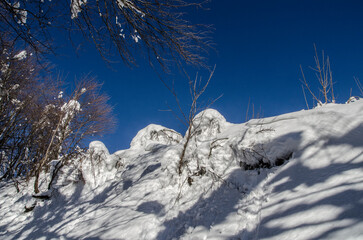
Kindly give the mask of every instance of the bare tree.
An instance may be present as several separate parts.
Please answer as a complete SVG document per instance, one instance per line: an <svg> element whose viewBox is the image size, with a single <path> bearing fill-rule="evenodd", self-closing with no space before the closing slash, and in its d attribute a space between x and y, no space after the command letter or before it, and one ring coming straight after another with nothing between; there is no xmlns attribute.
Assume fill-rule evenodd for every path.
<svg viewBox="0 0 363 240"><path fill-rule="evenodd" d="M0 46L0 121L0 150L1 154L0 158L1 172L1 178L10 178L15 175L22 175L24 167L28 163L26 160L29 153L29 145L32 140L34 130L31 125L30 121L31 117L31 112L38 112L38 104L43 97L41 87L38 83L38 77L39 69L32 58L29 58L27 51L15 51L8 42L3 42Z"/></svg>
<svg viewBox="0 0 363 240"><path fill-rule="evenodd" d="M115 125L115 120L112 114L112 109L108 103L109 98L104 94L100 94L101 85L93 78L86 76L78 83L76 88L70 101L63 105L63 113L64 113L61 126L59 130L61 137L57 147L62 150L59 151L59 157L60 161L54 169L54 173L52 173L52 178L49 184L48 188L50 188L52 183L58 172L64 165L69 165L71 160L77 157L79 145L85 140L91 136L104 134L111 131ZM69 115L69 112L74 113L74 117ZM74 107L74 103L78 105Z"/></svg>
<svg viewBox="0 0 363 240"><path fill-rule="evenodd" d="M71 95L67 98L67 91L61 90L62 85L60 80L47 79L40 73L43 69L27 51L15 51L11 43L4 42L0 47L0 150L0 179L10 179L22 177L30 178L35 176L34 191L39 193L39 178L42 171L49 172L51 161L59 160L49 184L49 188L61 167L67 165L77 156L78 146L82 146L83 141L91 136L103 134L113 127L112 109L107 103L109 97L100 93L101 85L96 82L94 78L87 76L78 83Z"/></svg>
<svg viewBox="0 0 363 240"><path fill-rule="evenodd" d="M112 60L114 51L128 64L136 64L136 57L137 49L143 49L151 63L157 62L166 69L169 61L180 62L201 66L205 65L203 54L210 46L207 36L210 28L206 26L193 25L186 20L182 10L191 7L201 7L205 1L199 0L192 2L181 0L153 0L149 1L139 0L100 0L94 1L78 0L56 1L0 0L0 31L7 34L15 45L27 46L40 56L47 53L54 53L54 31L61 29L67 32L72 41L75 33L80 33L86 39L93 43L103 58L108 61Z"/></svg>
<svg viewBox="0 0 363 240"><path fill-rule="evenodd" d="M172 94L176 101L177 111L172 111L176 118L186 126L187 130L186 134L184 138L184 142L178 165L178 174L181 175L186 163L185 159L185 155L191 140L200 130L201 118L196 124L196 116L199 111L207 109L210 105L218 99L218 98L211 101L207 104L203 105L199 102L200 98L207 88L214 73L216 67L214 67L210 74L209 78L203 83L202 78L196 75L195 80L189 79L189 88L191 99L191 103L188 112L184 111L178 96L175 89L170 87L166 83L165 85Z"/></svg>
<svg viewBox="0 0 363 240"><path fill-rule="evenodd" d="M53 171L51 179L47 187L50 188L59 171L64 165L68 165L71 161L77 157L78 151L78 146L86 139L91 136L102 134L112 129L114 122L112 115L112 109L107 103L108 97L100 92L101 85L96 82L94 78L85 77L77 85L71 96L68 100L63 101L63 105L58 108L58 113L56 117L57 123L52 131L52 135L42 158L38 163L36 167L35 174L34 192L39 193L39 176L44 167L49 171L50 164L53 159L58 161Z"/></svg>
<svg viewBox="0 0 363 240"><path fill-rule="evenodd" d="M309 67L314 71L316 79L318 80L320 87L319 91L322 95L324 100L322 102L319 97L315 95L307 81L303 70L300 64L300 68L302 76L302 80L300 80L305 88L307 89L315 101L320 105L325 104L329 102L335 102L335 99L333 85L334 85L332 75L330 64L329 56L325 56L324 50L322 53L321 61L318 54L315 43L314 45L315 54L314 58L315 62L315 67ZM305 97L305 92L303 87L304 95ZM305 99L306 101L306 96Z"/></svg>

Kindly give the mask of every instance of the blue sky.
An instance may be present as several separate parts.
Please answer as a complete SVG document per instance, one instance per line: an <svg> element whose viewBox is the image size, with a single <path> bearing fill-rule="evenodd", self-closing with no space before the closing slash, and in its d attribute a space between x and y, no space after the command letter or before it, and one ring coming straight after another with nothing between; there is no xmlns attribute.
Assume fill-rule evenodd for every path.
<svg viewBox="0 0 363 240"><path fill-rule="evenodd" d="M249 100L254 104L255 112L261 111L263 118L306 108L299 80L300 76L299 65L303 66L313 89L317 90L314 79L308 68L314 64L314 43L330 57L335 85L335 94L338 102L345 102L349 97L351 89L354 96L359 94L352 76L363 79L363 2L350 0L339 1L331 0L306 0L302 1L262 0L247 1L241 0L214 0L205 6L210 10L191 10L187 16L193 23L213 24L215 30L212 35L216 51L210 51L208 63L217 67L203 100L224 96L211 106L221 112L229 122L244 123ZM115 132L98 138L104 142L111 152L128 148L132 139L139 130L151 123L160 124L183 133L187 130L170 112L162 111L168 109L167 105L175 106L172 96L162 84L154 70L146 62L139 62L139 67L129 68L121 63L112 65L112 71L92 47L86 44L76 56L71 47L65 45L58 51L62 54L52 59L56 66L69 80L90 73L104 83L103 89L110 97L118 123ZM175 81L178 93L186 110L189 103L187 80L178 72L174 72L169 75L164 75L164 79ZM194 76L197 72L204 78L208 78L208 72L204 70L188 68L189 75Z"/></svg>

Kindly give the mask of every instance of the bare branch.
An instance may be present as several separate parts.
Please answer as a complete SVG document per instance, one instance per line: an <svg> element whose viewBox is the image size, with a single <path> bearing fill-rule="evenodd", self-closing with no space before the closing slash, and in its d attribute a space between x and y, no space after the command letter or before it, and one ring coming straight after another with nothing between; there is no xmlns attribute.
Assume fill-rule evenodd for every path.
<svg viewBox="0 0 363 240"><path fill-rule="evenodd" d="M353 77L360 92L363 97L363 88L361 83L359 79L355 77Z"/></svg>
<svg viewBox="0 0 363 240"><path fill-rule="evenodd" d="M136 65L139 53L147 54L150 64L158 63L166 71L170 62L180 65L184 63L203 67L207 67L204 56L211 48L209 34L211 30L211 26L193 25L186 20L183 10L192 7L200 7L208 1L195 0L195 2L186 2L182 0L153 0L149 1L139 0L103 0L79 2L75 0L69 1L34 1L20 0L13 4L5 0L0 0L0 32L7 32L18 45L27 45L38 55L54 54L53 35L54 30L68 31L70 37L79 32L87 40L93 43L102 58L108 62L112 62L116 51L121 59L128 65ZM73 43L72 36L70 40Z"/></svg>
<svg viewBox="0 0 363 240"><path fill-rule="evenodd" d="M329 57L324 55L326 54L322 50L322 61L320 61L317 50L316 46L314 43L314 48L315 54L314 59L315 63L315 67L309 67L315 72L315 76L318 81L321 88L319 90L323 96L325 104L329 102L335 102L335 99L333 85L334 85L333 81L332 74ZM300 64L300 68L302 76L302 80L300 80L305 88L308 89L309 93L310 93L314 100L316 100L319 105L322 105L322 101L314 94L307 81L305 77L305 75L301 65ZM305 99L306 101L305 92L304 94ZM329 91L330 93L330 98L329 95Z"/></svg>

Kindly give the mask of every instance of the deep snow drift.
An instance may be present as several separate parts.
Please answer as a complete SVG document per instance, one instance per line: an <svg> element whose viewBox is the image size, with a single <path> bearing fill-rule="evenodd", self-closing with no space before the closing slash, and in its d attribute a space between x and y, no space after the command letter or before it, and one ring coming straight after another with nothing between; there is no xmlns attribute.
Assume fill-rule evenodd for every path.
<svg viewBox="0 0 363 240"><path fill-rule="evenodd" d="M252 120L243 124L230 124L215 110L209 109L196 116L195 135L188 145L185 157L186 164L180 177L177 172L179 159L185 139L177 132L158 125L150 125L140 131L133 140L129 149L110 154L102 142L91 142L89 152L79 159L74 160L73 165L63 169L53 189L51 200L37 200L32 197L31 186L21 185L21 192L17 193L12 183L0 183L0 239L7 239L363 239L363 100L343 105L331 104L311 110L297 112L269 118ZM32 211L25 212L25 208L35 207Z"/></svg>

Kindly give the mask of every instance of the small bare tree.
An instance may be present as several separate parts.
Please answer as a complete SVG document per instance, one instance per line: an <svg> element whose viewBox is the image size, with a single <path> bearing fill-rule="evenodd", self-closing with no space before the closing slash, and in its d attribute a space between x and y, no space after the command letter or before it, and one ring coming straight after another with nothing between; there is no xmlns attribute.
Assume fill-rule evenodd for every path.
<svg viewBox="0 0 363 240"><path fill-rule="evenodd" d="M101 85L96 82L93 78L85 77L78 83L69 100L64 101L63 105L58 110L57 123L54 129L52 129L52 135L42 159L37 163L35 174L34 192L39 193L39 175L46 165L48 172L51 160L57 160L59 161L53 171L51 179L47 187L50 188L59 171L64 165L68 165L71 161L77 157L78 152L77 150L82 141L93 135L102 134L113 128L114 120L111 114L112 109L107 103L108 97L100 92Z"/></svg>
<svg viewBox="0 0 363 240"><path fill-rule="evenodd" d="M100 93L101 85L93 78L86 76L78 83L76 89L75 89L71 98L63 107L63 123L60 128L59 131L61 137L56 148L59 149L59 162L54 169L51 180L48 186L49 189L53 181L57 176L58 171L65 165L69 165L72 160L78 157L79 152L78 149L82 142L91 136L103 134L109 132L114 128L115 120L112 114L112 108L107 103L109 99L107 95ZM75 112L74 116L65 115L70 112L68 111ZM72 106L72 102L77 104L76 109Z"/></svg>
<svg viewBox="0 0 363 240"><path fill-rule="evenodd" d="M203 122L199 120L197 125L195 119L198 112L206 109L214 102L219 98L214 100L203 106L201 106L199 102L200 98L207 88L214 73L216 67L214 67L210 74L209 78L203 84L202 78L196 75L195 80L189 79L189 89L191 97L191 103L188 112L184 111L182 107L178 96L174 88L170 88L166 83L165 85L175 98L178 111L172 111L179 121L183 123L187 128L186 134L184 138L184 142L178 165L178 174L181 175L184 167L186 163L185 159L185 155L191 140L198 132L200 129L200 124Z"/></svg>
<svg viewBox="0 0 363 240"><path fill-rule="evenodd" d="M334 103L335 101L334 91L333 84L334 86L333 79L330 64L329 56L325 56L324 50L322 52L322 56L320 61L315 43L314 45L315 54L314 58L315 62L315 67L309 67L314 71L316 79L317 79L321 88L319 90L320 94L322 94L324 100L322 102L319 97L315 95L308 83L305 76L302 66L300 64L300 68L302 76L301 83L302 81L304 95L306 99L304 88L306 88L309 92L318 105L326 104L326 103L330 102ZM308 108L308 104L306 100L306 102Z"/></svg>

